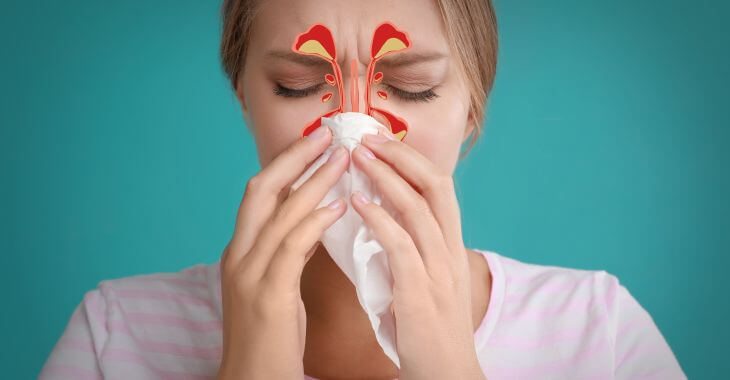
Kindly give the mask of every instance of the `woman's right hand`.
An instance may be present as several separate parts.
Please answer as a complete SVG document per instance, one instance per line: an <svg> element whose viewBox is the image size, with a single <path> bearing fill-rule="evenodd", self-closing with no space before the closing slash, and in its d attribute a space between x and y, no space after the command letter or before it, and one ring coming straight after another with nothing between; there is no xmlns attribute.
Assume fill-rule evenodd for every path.
<svg viewBox="0 0 730 380"><path fill-rule="evenodd" d="M349 165L349 153L341 147L333 153L329 160L295 191L289 194L290 186L302 173L330 144L332 137L329 127L323 126L307 137L299 139L280 154L264 169L248 181L237 215L233 237L224 250L221 261L221 276L223 315L223 352L218 374L218 379L303 379L303 359L306 331L306 316L300 292L300 281L303 268L313 253L323 232L345 213L346 204L341 197L328 206L314 210Z"/></svg>

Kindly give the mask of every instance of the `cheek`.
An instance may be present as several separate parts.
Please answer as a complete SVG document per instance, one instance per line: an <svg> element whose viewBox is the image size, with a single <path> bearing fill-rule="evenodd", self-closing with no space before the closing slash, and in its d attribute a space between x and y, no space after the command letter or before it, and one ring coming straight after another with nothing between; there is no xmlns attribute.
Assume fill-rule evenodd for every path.
<svg viewBox="0 0 730 380"><path fill-rule="evenodd" d="M468 112L461 102L447 99L445 94L441 95L441 100L431 105L420 105L418 113L413 111L403 115L409 123L409 132L405 139L406 143L412 146L429 159L446 173L452 173L457 162L462 140L466 127Z"/></svg>
<svg viewBox="0 0 730 380"><path fill-rule="evenodd" d="M260 165L264 167L289 144L297 139L297 134L296 128L290 128L286 120L291 120L291 116L286 111L282 112L273 104L268 102L252 101L249 109L250 115L251 129L254 135L259 157Z"/></svg>
<svg viewBox="0 0 730 380"><path fill-rule="evenodd" d="M304 115L310 115L312 106L307 106L306 102L302 102L281 97L274 94L270 85L264 80L244 80L244 86L248 83L246 94L248 109L248 122L255 139L261 166L264 167L280 153L290 145L299 139L302 128L308 120Z"/></svg>

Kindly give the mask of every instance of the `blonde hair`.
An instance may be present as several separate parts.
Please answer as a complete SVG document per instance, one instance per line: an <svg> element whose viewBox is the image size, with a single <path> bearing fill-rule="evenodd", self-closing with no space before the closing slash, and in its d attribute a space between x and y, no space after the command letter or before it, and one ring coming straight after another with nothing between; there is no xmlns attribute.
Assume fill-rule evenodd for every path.
<svg viewBox="0 0 730 380"><path fill-rule="evenodd" d="M497 22L491 0L436 0L440 9L451 45L459 60L463 73L468 81L470 101L469 115L476 124L471 133L469 147L459 158L465 157L475 144L483 129L487 98L492 88L496 72L498 45ZM220 47L220 55L222 66L233 88L236 89L239 76L243 71L252 25L257 11L256 0L224 0L221 11L222 21L222 37Z"/></svg>

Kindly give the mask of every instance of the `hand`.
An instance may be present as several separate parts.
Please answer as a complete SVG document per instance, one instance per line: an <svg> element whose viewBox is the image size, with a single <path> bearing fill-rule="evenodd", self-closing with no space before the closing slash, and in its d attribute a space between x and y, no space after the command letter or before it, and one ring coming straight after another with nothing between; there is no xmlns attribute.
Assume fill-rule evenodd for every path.
<svg viewBox="0 0 730 380"><path fill-rule="evenodd" d="M399 379L485 379L478 362L474 345L471 300L470 275L467 254L461 235L460 215L452 177L444 173L418 151L395 138L389 131L382 130L378 135L365 135L360 145L354 149L353 161L369 177L382 196L395 210L397 221L380 206L365 198L364 202L358 198L359 192L353 194L351 203L386 251L394 282L392 310L396 321L396 342L401 365ZM368 159L368 152L375 154Z"/></svg>
<svg viewBox="0 0 730 380"><path fill-rule="evenodd" d="M329 204L335 208L325 207L314 210L349 165L349 155L345 149L341 148L302 185L286 197L291 185L302 173L329 145L332 139L331 131L324 125L319 136L315 133L294 143L278 156L263 170L248 181L237 215L233 237L224 250L221 262L221 277L223 312L223 351L218 379L303 379L303 359L306 331L306 316L300 292L300 283L303 267L314 252L318 241L325 230L345 213L346 203L340 198Z"/></svg>

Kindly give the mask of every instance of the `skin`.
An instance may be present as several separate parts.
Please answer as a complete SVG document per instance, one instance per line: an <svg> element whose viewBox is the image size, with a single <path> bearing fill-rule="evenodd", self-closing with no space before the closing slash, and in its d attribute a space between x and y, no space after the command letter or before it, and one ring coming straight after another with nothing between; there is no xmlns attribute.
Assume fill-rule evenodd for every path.
<svg viewBox="0 0 730 380"><path fill-rule="evenodd" d="M262 171L249 180L238 212L234 234L222 256L224 350L218 378L302 378L302 374L331 379L484 378L476 358L472 335L486 314L491 286L490 270L480 253L464 248L459 213L452 177L461 144L475 125L468 112L467 82L452 51L436 3L426 0L349 2L330 0L271 0L263 4L254 22L244 70L236 87L244 118L255 138ZM344 78L350 78L350 61L358 60L360 110L364 110L364 82L373 30L385 20L408 33L413 46L402 53L441 54L443 58L400 66L377 66L384 74L383 82L412 93L432 89L439 96L423 102L404 101L382 84L372 88L389 92L387 102L372 95L373 105L386 109L409 121L409 131L404 142L393 140L389 131L381 131L384 142L378 143L366 138L350 157L347 153L323 166L295 192L288 190L292 182L326 149L332 138L326 127L322 137L299 138L302 127L318 115L336 107L336 103L323 103L318 99L332 87L324 86L316 93L295 99L274 94L277 83L287 88L302 89L321 83L329 67L307 66L268 53L272 51L288 51L296 35L318 21L332 30ZM351 162L363 170L398 212L394 219L376 204L359 202L354 193L351 202L386 250L394 280L394 310L401 371L386 357L377 343L367 317L358 302L354 288L318 241L324 230L341 216L348 205L340 200L339 208L315 208ZM350 111L350 84L345 80L346 110ZM366 158L369 150L376 159Z"/></svg>

